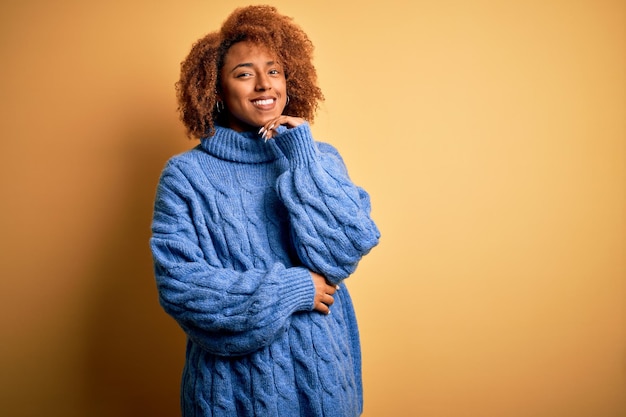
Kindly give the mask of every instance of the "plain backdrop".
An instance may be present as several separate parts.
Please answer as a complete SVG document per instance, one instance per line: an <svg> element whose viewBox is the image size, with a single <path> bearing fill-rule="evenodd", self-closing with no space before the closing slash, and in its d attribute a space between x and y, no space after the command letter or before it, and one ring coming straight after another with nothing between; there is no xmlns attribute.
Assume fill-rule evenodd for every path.
<svg viewBox="0 0 626 417"><path fill-rule="evenodd" d="M349 281L361 327L364 361L365 417L626 417L626 3L618 0L459 0L373 1L287 0L270 2L305 28L316 46L315 62L326 99L312 128L317 139L333 143L343 155L354 181L369 191L382 239ZM0 6L0 326L0 415L10 417L74 417L177 416L179 380L184 359L184 334L158 305L148 244L155 186L166 159L197 144L187 139L177 115L174 88L181 62L195 40L216 28L241 1L44 1L3 1Z"/></svg>

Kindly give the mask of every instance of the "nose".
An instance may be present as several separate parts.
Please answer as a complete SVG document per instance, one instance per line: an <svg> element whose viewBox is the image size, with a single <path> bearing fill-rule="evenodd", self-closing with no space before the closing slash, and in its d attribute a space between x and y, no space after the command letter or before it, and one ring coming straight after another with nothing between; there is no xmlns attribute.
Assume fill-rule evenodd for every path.
<svg viewBox="0 0 626 417"><path fill-rule="evenodd" d="M271 89L271 84L269 78L266 74L261 74L257 77L256 90L259 91L264 91L270 89Z"/></svg>

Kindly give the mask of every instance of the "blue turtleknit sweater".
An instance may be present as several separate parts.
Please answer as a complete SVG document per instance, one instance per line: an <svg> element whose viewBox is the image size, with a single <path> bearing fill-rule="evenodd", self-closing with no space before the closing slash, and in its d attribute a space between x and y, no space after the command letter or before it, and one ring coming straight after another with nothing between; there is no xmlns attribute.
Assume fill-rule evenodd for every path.
<svg viewBox="0 0 626 417"><path fill-rule="evenodd" d="M352 184L339 153L331 145L313 141L308 123L291 129L281 127L275 139L265 142L255 135L218 127L214 136L203 140L196 148L171 158L164 168L157 191L150 243L161 305L180 325L188 337L186 360L181 387L181 402L184 417L225 416L304 416L353 417L362 414L361 358L358 329L351 299L342 281L354 272L360 259L378 243L379 231L370 217L370 202L366 191ZM328 316L313 310L314 287L309 269L340 285Z"/></svg>

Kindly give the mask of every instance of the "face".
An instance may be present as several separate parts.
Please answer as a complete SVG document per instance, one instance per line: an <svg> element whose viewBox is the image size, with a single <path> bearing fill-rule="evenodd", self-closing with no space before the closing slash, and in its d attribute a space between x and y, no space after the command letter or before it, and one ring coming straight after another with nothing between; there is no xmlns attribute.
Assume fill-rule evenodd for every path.
<svg viewBox="0 0 626 417"><path fill-rule="evenodd" d="M266 48L249 42L243 41L232 45L226 54L221 72L221 88L220 99L224 102L227 113L227 127L237 131L257 130L270 120L281 115L286 105L286 81L282 65L277 61L277 57Z"/></svg>

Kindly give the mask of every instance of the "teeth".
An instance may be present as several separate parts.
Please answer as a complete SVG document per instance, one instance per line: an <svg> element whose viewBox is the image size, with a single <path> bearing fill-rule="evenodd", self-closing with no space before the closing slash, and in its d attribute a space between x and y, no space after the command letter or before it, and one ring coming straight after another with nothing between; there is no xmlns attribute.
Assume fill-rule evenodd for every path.
<svg viewBox="0 0 626 417"><path fill-rule="evenodd" d="M257 100L253 102L254 104L259 106L268 105L273 103L273 99L268 99L264 100Z"/></svg>

